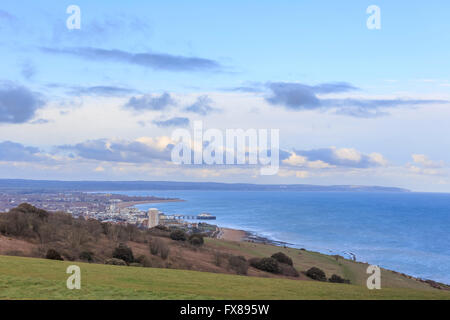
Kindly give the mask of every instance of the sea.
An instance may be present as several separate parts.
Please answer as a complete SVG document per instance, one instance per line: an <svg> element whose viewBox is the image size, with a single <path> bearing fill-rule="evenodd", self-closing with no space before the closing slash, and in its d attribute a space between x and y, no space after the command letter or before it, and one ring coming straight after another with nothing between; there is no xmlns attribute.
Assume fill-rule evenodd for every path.
<svg viewBox="0 0 450 320"><path fill-rule="evenodd" d="M337 254L414 276L450 284L450 194L427 193L349 192L250 191L209 191L201 190L189 191L185 190L167 191L150 190L121 192L130 195L152 195L162 197L179 198L187 201L181 202L155 203L136 206L143 210L154 207L167 214L184 214L195 215L206 212L216 216L218 220L210 222L220 226L245 230L272 240L286 242L289 246L331 254Z"/></svg>

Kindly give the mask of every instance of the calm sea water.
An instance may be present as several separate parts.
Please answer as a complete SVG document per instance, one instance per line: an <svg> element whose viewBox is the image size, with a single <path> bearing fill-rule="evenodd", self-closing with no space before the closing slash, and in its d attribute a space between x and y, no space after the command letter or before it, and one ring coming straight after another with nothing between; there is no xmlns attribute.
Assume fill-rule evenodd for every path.
<svg viewBox="0 0 450 320"><path fill-rule="evenodd" d="M184 202L139 205L141 209L155 207L168 214L197 214L205 211L217 216L217 225L248 230L275 240L284 241L295 246L330 254L340 254L348 257L350 253L355 254L358 261L362 261L419 277L450 283L450 194L416 193L364 193L320 192L210 191L132 191L124 193L132 195L153 195L167 197L176 197L188 200Z"/></svg>

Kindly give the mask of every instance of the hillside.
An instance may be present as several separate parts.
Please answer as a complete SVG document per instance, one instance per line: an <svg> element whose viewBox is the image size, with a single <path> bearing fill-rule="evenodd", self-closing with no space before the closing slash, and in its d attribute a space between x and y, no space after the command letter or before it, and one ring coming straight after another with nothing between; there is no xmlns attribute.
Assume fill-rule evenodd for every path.
<svg viewBox="0 0 450 320"><path fill-rule="evenodd" d="M57 261L17 257L0 256L0 299L450 299L450 293L446 291L432 290L419 290L388 288L371 291L363 287L352 285L325 283L309 281L302 281L249 277L190 271L101 265L97 264L75 263L81 267L82 277L82 288L78 290L67 290L66 285L66 268L73 262Z"/></svg>
<svg viewBox="0 0 450 320"><path fill-rule="evenodd" d="M288 298L297 299L322 297L332 299L346 298L357 299L388 298L450 298L449 287L435 282L426 282L392 271L382 269L381 279L382 290L376 292L366 289L366 270L368 265L339 257L309 251L252 242L241 242L202 237L202 242L195 244L191 241L175 239L172 234L179 232L186 236L180 229L170 230L166 228L140 229L134 226L104 223L93 220L76 219L64 213L51 213L24 203L8 212L0 214L0 255L4 255L0 261L0 282L3 298L48 298L69 297L61 280L67 277L63 271L68 264L82 265L84 282L88 290L77 298L112 298L116 297L129 298L171 298L182 297L252 299ZM320 268L328 279L335 274L351 284L336 284L312 280L305 272L312 267ZM275 254L286 256L290 263L278 262L275 270L270 271L257 264ZM117 251L121 247L120 262L129 266L111 266L104 263L116 263ZM224 283L234 283L234 288L221 287ZM42 260L46 257L65 261ZM157 291L146 291L149 285ZM56 255L49 256L50 251L57 251ZM35 288L29 293L28 286Z"/></svg>

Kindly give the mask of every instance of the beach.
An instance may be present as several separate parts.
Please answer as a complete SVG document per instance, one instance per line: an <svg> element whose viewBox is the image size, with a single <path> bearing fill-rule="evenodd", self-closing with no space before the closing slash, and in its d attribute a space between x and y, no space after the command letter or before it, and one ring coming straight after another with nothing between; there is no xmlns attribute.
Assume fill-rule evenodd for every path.
<svg viewBox="0 0 450 320"><path fill-rule="evenodd" d="M229 228L219 228L219 232L217 236L218 239L226 240L231 241L244 241L248 233L246 231L233 229Z"/></svg>
<svg viewBox="0 0 450 320"><path fill-rule="evenodd" d="M218 239L230 241L235 241L240 242L244 241L264 244L268 244L278 246L292 246L292 244L285 242L273 240L259 235L255 233L243 230L228 228L218 227L219 231L216 237Z"/></svg>

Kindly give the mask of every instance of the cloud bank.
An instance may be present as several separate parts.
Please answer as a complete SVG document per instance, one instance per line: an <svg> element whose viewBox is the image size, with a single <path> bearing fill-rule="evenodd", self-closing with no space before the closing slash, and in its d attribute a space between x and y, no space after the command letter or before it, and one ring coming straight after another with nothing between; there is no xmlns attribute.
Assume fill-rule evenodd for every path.
<svg viewBox="0 0 450 320"><path fill-rule="evenodd" d="M140 97L131 97L128 102L124 106L125 108L132 109L136 111L160 111L165 109L171 106L176 105L176 102L169 93L164 93L160 95L144 95Z"/></svg>
<svg viewBox="0 0 450 320"><path fill-rule="evenodd" d="M45 103L40 95L26 88L26 87L9 84L0 85L0 123L23 123L32 119L35 115L37 110L45 105Z"/></svg>
<svg viewBox="0 0 450 320"><path fill-rule="evenodd" d="M279 82L272 82L267 84L267 88L271 91L271 95L265 99L270 105L280 105L286 107L287 109L299 111L303 110L332 109L336 109L336 114L358 117L375 117L388 114L383 109L405 106L412 106L430 104L436 104L449 103L445 100L393 99L373 99L355 98L331 99L323 98L323 95L334 93L342 93L357 90L359 89L345 82L329 83L325 83L314 86L307 85L299 83Z"/></svg>
<svg viewBox="0 0 450 320"><path fill-rule="evenodd" d="M126 51L114 49L110 50L92 47L83 47L61 48L63 49L45 47L41 49L46 53L62 55L71 55L91 61L108 61L126 63L140 66L156 70L162 70L178 72L184 71L205 72L216 72L222 69L221 65L216 61L208 59L196 57L189 57L177 55L173 55L164 53L154 53L150 52L146 53L133 53Z"/></svg>

